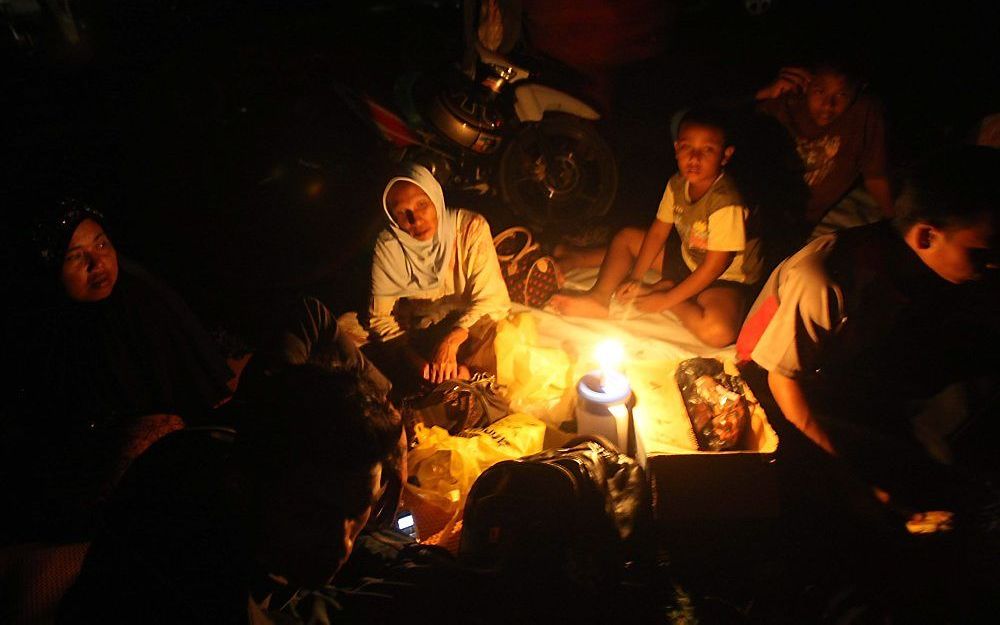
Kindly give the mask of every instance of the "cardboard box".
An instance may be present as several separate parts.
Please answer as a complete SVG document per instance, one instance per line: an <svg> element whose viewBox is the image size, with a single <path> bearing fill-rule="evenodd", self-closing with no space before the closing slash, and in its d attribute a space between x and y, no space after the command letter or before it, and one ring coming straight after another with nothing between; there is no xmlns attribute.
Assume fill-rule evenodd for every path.
<svg viewBox="0 0 1000 625"><path fill-rule="evenodd" d="M699 452L692 427L675 380L676 363L635 363L626 371L636 395L636 403L633 413L637 459L644 465L651 483L654 517L659 521L682 521L769 518L777 516L779 509L777 477L774 457L778 446L778 437L768 422L765 413L747 388L746 397L751 403L751 422L745 439L746 451ZM732 362L723 362L728 373L738 373Z"/></svg>

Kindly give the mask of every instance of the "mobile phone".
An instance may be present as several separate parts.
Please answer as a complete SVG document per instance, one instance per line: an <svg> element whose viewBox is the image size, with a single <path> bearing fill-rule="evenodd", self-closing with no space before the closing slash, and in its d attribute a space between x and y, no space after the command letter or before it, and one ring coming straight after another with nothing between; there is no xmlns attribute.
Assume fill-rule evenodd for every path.
<svg viewBox="0 0 1000 625"><path fill-rule="evenodd" d="M417 538L417 530L414 517L409 511L403 510L398 514L395 524L397 530L413 538Z"/></svg>

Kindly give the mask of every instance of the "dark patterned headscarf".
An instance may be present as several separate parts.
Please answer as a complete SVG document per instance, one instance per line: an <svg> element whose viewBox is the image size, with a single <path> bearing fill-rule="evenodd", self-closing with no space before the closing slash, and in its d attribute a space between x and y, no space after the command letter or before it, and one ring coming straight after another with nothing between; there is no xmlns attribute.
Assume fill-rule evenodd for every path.
<svg viewBox="0 0 1000 625"><path fill-rule="evenodd" d="M45 210L43 216L35 223L33 235L33 239L43 263L51 267L61 263L68 245L78 225L86 219L92 219L104 227L104 215L76 198L65 197L57 200Z"/></svg>

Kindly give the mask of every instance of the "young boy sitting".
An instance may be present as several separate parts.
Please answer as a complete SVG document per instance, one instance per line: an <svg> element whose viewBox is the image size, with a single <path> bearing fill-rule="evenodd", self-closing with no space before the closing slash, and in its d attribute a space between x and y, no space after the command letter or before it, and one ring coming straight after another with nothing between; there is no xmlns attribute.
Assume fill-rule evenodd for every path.
<svg viewBox="0 0 1000 625"><path fill-rule="evenodd" d="M747 237L746 226L748 213L734 184L722 170L732 157L735 148L728 143L725 127L719 114L709 110L692 110L681 120L675 149L679 172L669 179L655 219L647 231L636 228L625 228L616 235L607 250L555 249L555 256L566 269L601 265L596 284L588 292L556 294L550 301L550 307L560 314L607 318L612 301L632 305L638 312L659 312L670 310L699 340L712 347L723 347L734 342L751 293L748 287L759 280L761 269L758 240ZM680 236L682 263L669 263L664 251L665 242L675 225ZM662 269L663 278L652 284L642 283L644 274L653 266Z"/></svg>
<svg viewBox="0 0 1000 625"><path fill-rule="evenodd" d="M804 169L803 174L810 193L804 217L811 227L820 224L813 235L862 224L893 215L893 201L887 174L884 126L881 107L877 99L863 91L863 82L856 71L846 63L828 61L817 64L810 70L797 67L783 68L775 81L757 91L755 97L759 111L774 118L786 128L793 140ZM865 193L855 187L859 177L862 179Z"/></svg>

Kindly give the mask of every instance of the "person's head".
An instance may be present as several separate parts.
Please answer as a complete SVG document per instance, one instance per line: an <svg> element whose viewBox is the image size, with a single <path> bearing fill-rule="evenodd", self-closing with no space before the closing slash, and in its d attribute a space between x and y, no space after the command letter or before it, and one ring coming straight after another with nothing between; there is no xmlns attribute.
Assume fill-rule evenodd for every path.
<svg viewBox="0 0 1000 625"><path fill-rule="evenodd" d="M690 183L696 185L709 184L716 179L733 156L735 149L729 140L726 121L721 113L710 109L693 109L684 115L678 126L677 138L674 144L676 158L680 173Z"/></svg>
<svg viewBox="0 0 1000 625"><path fill-rule="evenodd" d="M103 300L112 293L118 278L118 258L117 253L104 227L103 215L86 205L74 199L60 199L44 210L45 214L36 225L35 236L43 262L57 271L59 281L66 296L74 301L88 303Z"/></svg>
<svg viewBox="0 0 1000 625"><path fill-rule="evenodd" d="M1000 193L996 184L1000 171L1000 150L981 146L962 146L941 152L915 166L909 174L896 205L895 225L907 243L930 269L949 282L959 283L980 279L985 269L996 269L998 213L1000 209Z"/></svg>
<svg viewBox="0 0 1000 625"><path fill-rule="evenodd" d="M810 117L820 127L828 126L841 116L855 101L863 86L863 82L858 71L846 62L828 60L814 65L812 69L812 77L805 89L805 102Z"/></svg>
<svg viewBox="0 0 1000 625"><path fill-rule="evenodd" d="M384 209L392 224L417 241L424 242L432 240L437 231L441 214L445 209L442 191L440 185L431 173L424 166L413 164L405 164L397 175L392 177L387 185L383 194Z"/></svg>
<svg viewBox="0 0 1000 625"><path fill-rule="evenodd" d="M249 404L251 413L239 429L236 442L241 475L245 481L250 513L254 515L255 549L259 561L273 574L283 576L292 584L315 588L328 582L351 553L356 536L366 524L381 485L382 466L392 457L402 431L398 413L357 375L344 371L333 371L313 365L299 365L286 368L266 380Z"/></svg>

